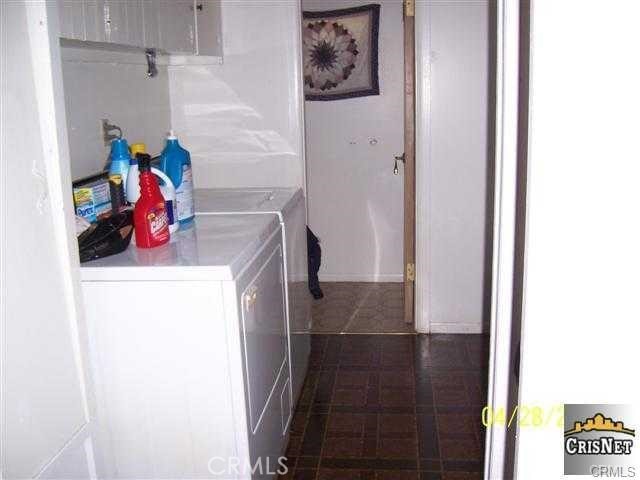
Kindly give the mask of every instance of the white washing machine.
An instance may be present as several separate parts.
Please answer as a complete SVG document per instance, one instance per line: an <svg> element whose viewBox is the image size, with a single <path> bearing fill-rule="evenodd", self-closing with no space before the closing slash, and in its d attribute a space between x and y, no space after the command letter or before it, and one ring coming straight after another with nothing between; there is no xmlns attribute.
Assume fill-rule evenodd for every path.
<svg viewBox="0 0 640 480"><path fill-rule="evenodd" d="M227 188L223 189L195 189L195 210L197 215L252 214L277 214L282 226L287 284L285 290L287 297L287 316L290 334L290 349L292 384L294 400L299 397L307 370L310 347L311 312L311 298L308 288L308 276L306 222L306 211L303 191L298 188Z"/></svg>

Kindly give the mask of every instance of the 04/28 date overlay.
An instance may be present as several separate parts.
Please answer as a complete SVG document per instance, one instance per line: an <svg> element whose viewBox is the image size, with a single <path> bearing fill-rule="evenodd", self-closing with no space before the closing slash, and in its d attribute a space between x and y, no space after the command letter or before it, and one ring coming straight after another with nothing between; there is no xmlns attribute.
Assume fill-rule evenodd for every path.
<svg viewBox="0 0 640 480"><path fill-rule="evenodd" d="M488 405L484 407L481 414L483 424L486 428L495 426L511 428L517 426L523 428L539 428L550 427L563 428L564 424L564 405L560 404L546 407L537 405L516 405L510 408L500 407L495 407Z"/></svg>

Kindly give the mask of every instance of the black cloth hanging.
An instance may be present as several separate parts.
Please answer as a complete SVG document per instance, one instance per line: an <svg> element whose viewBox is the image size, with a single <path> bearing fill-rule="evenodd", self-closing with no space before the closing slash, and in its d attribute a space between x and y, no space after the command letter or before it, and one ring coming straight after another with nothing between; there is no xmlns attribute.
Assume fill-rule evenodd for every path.
<svg viewBox="0 0 640 480"><path fill-rule="evenodd" d="M308 258L308 288L314 299L321 299L324 295L319 283L318 274L321 264L321 256L322 254L319 239L311 230L307 225L307 236Z"/></svg>

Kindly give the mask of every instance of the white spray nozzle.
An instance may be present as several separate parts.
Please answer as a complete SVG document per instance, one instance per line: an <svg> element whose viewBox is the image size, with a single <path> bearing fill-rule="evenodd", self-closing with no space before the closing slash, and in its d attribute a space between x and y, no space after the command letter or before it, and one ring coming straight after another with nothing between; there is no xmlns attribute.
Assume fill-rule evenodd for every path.
<svg viewBox="0 0 640 480"><path fill-rule="evenodd" d="M171 129L168 134L167 137L167 139L172 140L176 140L177 138L175 134L173 129Z"/></svg>

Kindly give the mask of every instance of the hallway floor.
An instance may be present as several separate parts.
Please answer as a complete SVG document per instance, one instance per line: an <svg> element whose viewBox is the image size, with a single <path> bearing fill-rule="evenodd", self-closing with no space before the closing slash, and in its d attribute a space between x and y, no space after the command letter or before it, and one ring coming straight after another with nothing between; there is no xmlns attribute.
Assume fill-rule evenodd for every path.
<svg viewBox="0 0 640 480"><path fill-rule="evenodd" d="M323 282L321 286L325 295L323 299L313 301L312 307L313 327L313 333L415 333L413 325L405 323L403 319L403 283L332 282Z"/></svg>
<svg viewBox="0 0 640 480"><path fill-rule="evenodd" d="M287 451L289 472L284 478L300 480L392 480L437 480L478 479L482 478L484 433L480 418L481 411L486 402L486 377L488 358L488 335L313 335L310 367L304 388L292 422L290 443Z"/></svg>

